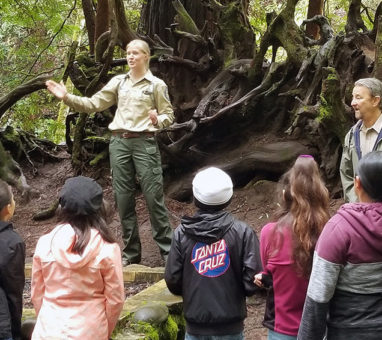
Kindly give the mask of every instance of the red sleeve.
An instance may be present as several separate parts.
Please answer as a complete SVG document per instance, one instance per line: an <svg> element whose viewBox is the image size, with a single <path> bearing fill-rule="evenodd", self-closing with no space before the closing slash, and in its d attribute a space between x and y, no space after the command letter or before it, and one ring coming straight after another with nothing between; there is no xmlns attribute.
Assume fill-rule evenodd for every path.
<svg viewBox="0 0 382 340"><path fill-rule="evenodd" d="M267 265L269 257L269 236L273 229L276 223L267 223L262 229L260 235L260 250L261 258L263 269L263 274L268 274L267 267Z"/></svg>

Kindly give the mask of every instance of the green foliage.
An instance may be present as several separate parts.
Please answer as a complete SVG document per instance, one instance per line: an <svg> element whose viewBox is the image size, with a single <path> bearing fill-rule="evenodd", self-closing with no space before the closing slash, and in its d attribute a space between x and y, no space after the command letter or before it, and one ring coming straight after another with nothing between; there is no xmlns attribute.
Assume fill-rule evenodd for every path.
<svg viewBox="0 0 382 340"><path fill-rule="evenodd" d="M347 17L347 11L349 7L349 0L338 0L336 1L325 1L324 6L324 14L328 19L334 31L337 33L345 30L345 28Z"/></svg>
<svg viewBox="0 0 382 340"><path fill-rule="evenodd" d="M166 321L159 329L159 335L160 339L172 340L176 340L177 338L178 332L178 328L177 324L174 320L170 314Z"/></svg>
<svg viewBox="0 0 382 340"><path fill-rule="evenodd" d="M130 26L133 30L138 30L138 26L140 18L140 13L144 0L126 0L124 1L126 12L126 17L128 22Z"/></svg>
<svg viewBox="0 0 382 340"><path fill-rule="evenodd" d="M154 325L149 323L143 322L133 323L129 324L129 327L138 333L143 333L145 336L145 340L176 340L178 335L178 326L174 319L170 315L165 322L159 325Z"/></svg>
<svg viewBox="0 0 382 340"><path fill-rule="evenodd" d="M3 0L1 6L0 23L1 21L0 34L0 59L2 63L2 67L0 70L0 78L5 87L1 90L8 90L15 87L24 81L41 73L55 68L62 63L65 55L65 46L69 44L71 36L74 30L79 30L79 27L75 26L75 17L79 13L75 11L71 12L74 2L46 0L47 1L27 1L17 2L9 0ZM71 13L70 18L66 17Z"/></svg>
<svg viewBox="0 0 382 340"><path fill-rule="evenodd" d="M273 12L279 13L281 9L284 2L283 0L268 0L258 1L252 0L250 3L248 17L249 15L249 21L254 31L257 40L260 40L262 36L266 30L267 26L266 21L266 14Z"/></svg>
<svg viewBox="0 0 382 340"><path fill-rule="evenodd" d="M12 126L34 134L41 138L46 138L54 141L57 130L63 131L65 127L63 123L57 123L55 115L52 115L52 111L57 112L58 110L57 101L49 105L49 95L45 92L39 91L21 99L0 119L0 124L3 126ZM56 142L60 142L64 140L64 136L62 132L60 137Z"/></svg>
<svg viewBox="0 0 382 340"><path fill-rule="evenodd" d="M4 94L9 92L24 82L41 74L53 71L64 65L67 48L70 44L73 32L79 32L81 28L75 25L77 16L81 14L80 2L57 0L34 1L30 0L18 1L2 0L0 7L0 62L2 66L0 70L0 93ZM46 138L59 142L63 140L63 123L56 123L56 115L58 111L57 102L51 103L51 96L44 91L39 91L21 99L1 118L2 125L11 125L35 134L39 137ZM73 8L76 2L78 8Z"/></svg>
<svg viewBox="0 0 382 340"><path fill-rule="evenodd" d="M159 333L158 335L158 330L152 325L148 323L142 322L138 322L140 323L134 323L130 326L134 331L145 334L145 340L160 340Z"/></svg>
<svg viewBox="0 0 382 340"><path fill-rule="evenodd" d="M180 314L171 314L170 316L175 323L176 323L178 331L178 338L182 339L184 337L186 330L186 322L183 314L179 315Z"/></svg>
<svg viewBox="0 0 382 340"><path fill-rule="evenodd" d="M377 7L380 2L380 0L363 0L362 3L364 7L363 8L361 12L361 15L364 22L367 28L370 30L373 28L373 25L375 17L375 12Z"/></svg>

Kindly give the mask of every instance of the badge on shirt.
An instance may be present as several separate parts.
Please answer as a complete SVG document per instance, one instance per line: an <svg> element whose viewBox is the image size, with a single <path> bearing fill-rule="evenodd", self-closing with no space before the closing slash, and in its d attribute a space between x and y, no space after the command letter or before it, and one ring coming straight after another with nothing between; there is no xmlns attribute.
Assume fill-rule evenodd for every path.
<svg viewBox="0 0 382 340"><path fill-rule="evenodd" d="M153 95L153 92L148 90L144 90L142 93L145 95L149 95L149 96Z"/></svg>
<svg viewBox="0 0 382 340"><path fill-rule="evenodd" d="M224 239L223 239L211 244L206 244L201 242L197 242L194 246L192 251L192 255L191 262L197 272L201 275L208 277L217 277L223 275L229 267L230 263L230 259L229 255L228 248Z"/></svg>

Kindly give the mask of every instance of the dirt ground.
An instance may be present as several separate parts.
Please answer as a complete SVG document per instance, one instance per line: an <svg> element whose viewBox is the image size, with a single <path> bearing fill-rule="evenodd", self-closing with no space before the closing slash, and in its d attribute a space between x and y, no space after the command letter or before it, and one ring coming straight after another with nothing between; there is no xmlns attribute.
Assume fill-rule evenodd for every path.
<svg viewBox="0 0 382 340"><path fill-rule="evenodd" d="M13 220L15 228L23 238L26 244L27 261L31 261L36 244L39 237L53 229L56 224L55 217L42 221L33 221L32 216L41 210L46 209L55 201L60 190L66 179L74 175L71 167L70 160L66 158L60 162L41 164L34 175L28 169L24 169L28 184L33 188L32 198L28 203L19 193L15 192L16 210ZM277 206L275 195L276 188L275 183L263 181L253 186L249 185L246 188L235 190L232 202L229 209L235 216L247 222L259 234L262 226L270 220ZM141 264L152 267L163 266L159 251L152 238L148 214L143 197L139 194L136 207L142 246L142 259ZM266 330L261 324L263 317L265 302L265 294L260 294L248 299L247 304L248 316L245 322L245 334L247 340L261 340L266 339ZM173 228L177 226L182 216L192 214L194 210L192 204L182 203L166 198L167 207L169 211L171 224ZM106 174L97 179L103 188L105 197L112 203L113 199L110 176ZM110 226L119 240L120 245L122 245L121 233L118 215L113 206L113 220ZM333 213L340 205L342 200L333 200L330 207ZM134 291L134 287L129 289Z"/></svg>

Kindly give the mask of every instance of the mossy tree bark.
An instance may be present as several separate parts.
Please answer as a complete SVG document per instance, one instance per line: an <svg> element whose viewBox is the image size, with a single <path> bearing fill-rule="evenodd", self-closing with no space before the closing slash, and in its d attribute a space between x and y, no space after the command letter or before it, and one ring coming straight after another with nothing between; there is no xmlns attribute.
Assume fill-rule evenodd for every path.
<svg viewBox="0 0 382 340"><path fill-rule="evenodd" d="M376 35L375 42L376 49L375 56L375 62L373 74L376 78L382 81L382 16L381 14L378 18L378 22Z"/></svg>
<svg viewBox="0 0 382 340"><path fill-rule="evenodd" d="M93 8L93 2L90 0L82 0L82 6L85 20L88 37L89 43L89 53L90 55L94 55L95 42L95 14Z"/></svg>
<svg viewBox="0 0 382 340"><path fill-rule="evenodd" d="M31 189L27 182L19 162L27 162L27 164L32 173L36 173L37 170L34 164L34 160L43 161L56 161L62 159L56 155L56 151L61 148L52 142L39 139L32 135L23 131L16 130L8 125L4 130L0 131L0 178L18 189L27 201L32 194Z"/></svg>
<svg viewBox="0 0 382 340"><path fill-rule="evenodd" d="M304 33L295 23L294 18L295 8L298 0L288 0L286 5L279 15L275 16L271 19L266 32L260 44L259 50L252 62L252 68L249 73L250 79L255 85L258 85L262 78L262 72L264 57L269 47L271 46L276 49L281 46L285 49L288 57L288 62L294 67L299 68L307 56L307 50L304 43Z"/></svg>

